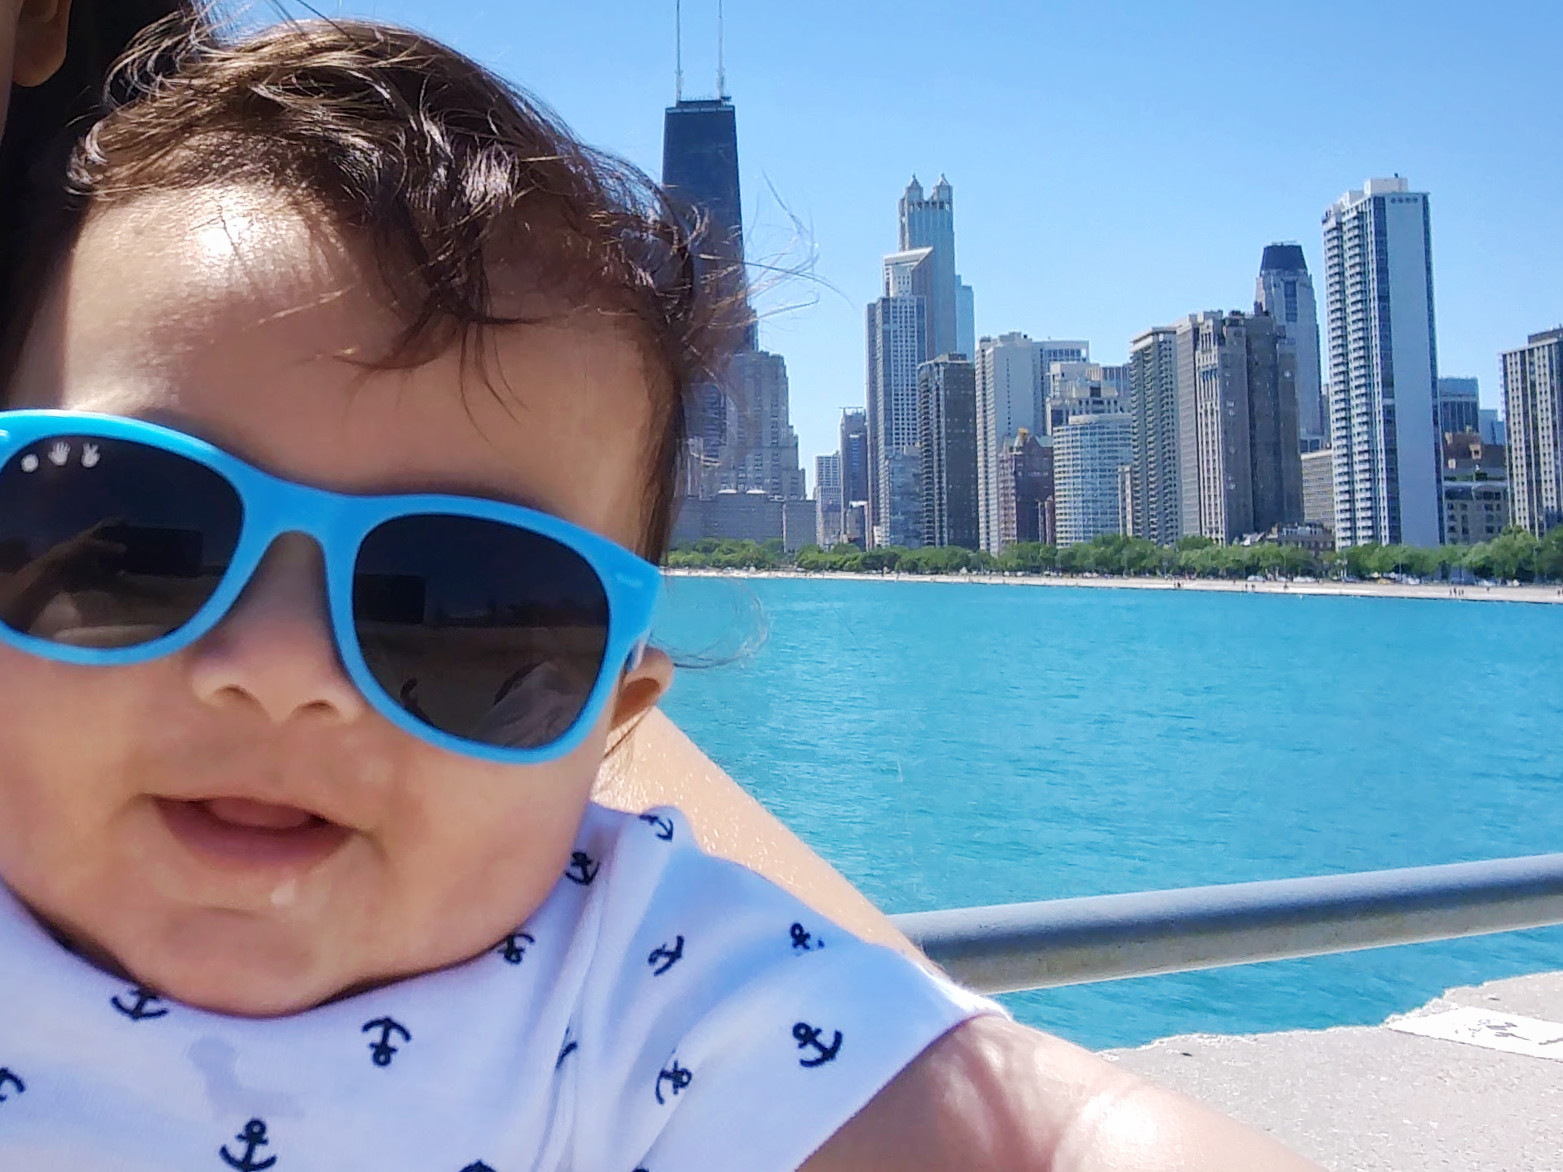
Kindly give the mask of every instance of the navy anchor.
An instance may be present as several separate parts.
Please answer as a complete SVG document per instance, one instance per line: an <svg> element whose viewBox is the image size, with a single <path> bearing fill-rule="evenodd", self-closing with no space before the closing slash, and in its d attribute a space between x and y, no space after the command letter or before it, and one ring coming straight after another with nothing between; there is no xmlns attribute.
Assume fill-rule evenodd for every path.
<svg viewBox="0 0 1563 1172"><path fill-rule="evenodd" d="M531 934L524 932L516 932L507 935L496 950L507 962L513 965L519 965L524 958L526 945L535 944L535 939ZM520 943L525 940L525 944Z"/></svg>
<svg viewBox="0 0 1563 1172"><path fill-rule="evenodd" d="M120 1012L132 1021L154 1019L165 1015L169 1012L167 1008L148 1009L149 1004L163 999L144 987L139 985L133 987L128 995L134 999L133 1004L125 1004L117 994L111 998L112 1005Z"/></svg>
<svg viewBox="0 0 1563 1172"><path fill-rule="evenodd" d="M655 949L649 954L647 962L649 966L660 966L654 968L653 976L659 976L667 972L683 956L684 940L683 935L678 935L675 944L671 949L665 944Z"/></svg>
<svg viewBox="0 0 1563 1172"><path fill-rule="evenodd" d="M644 813L639 816L639 820L647 823L655 828L657 837L663 841L669 841L673 838L674 828L672 821L665 817L652 813Z"/></svg>
<svg viewBox="0 0 1563 1172"><path fill-rule="evenodd" d="M480 1160L473 1163L462 1169L461 1172L495 1172L490 1166Z"/></svg>
<svg viewBox="0 0 1563 1172"><path fill-rule="evenodd" d="M795 922L791 925L790 934L792 945L795 951L810 951L824 947L824 942L816 939L799 923Z"/></svg>
<svg viewBox="0 0 1563 1172"><path fill-rule="evenodd" d="M820 1066L835 1059L839 1052L843 1039L841 1032L836 1029L832 1042L828 1045L820 1041L823 1030L800 1021L793 1026L792 1034L800 1050L811 1047L816 1051L815 1058L799 1058L800 1067L811 1068Z"/></svg>
<svg viewBox="0 0 1563 1172"><path fill-rule="evenodd" d="M374 1065L384 1067L389 1065L398 1048L390 1043L392 1033L399 1035L405 1043L411 1041L410 1033L391 1017L381 1017L365 1023L361 1028L361 1033L376 1029L381 1031L378 1039L369 1043Z"/></svg>
<svg viewBox="0 0 1563 1172"><path fill-rule="evenodd" d="M7 1096L4 1092L7 1086L12 1087L17 1094L24 1093L26 1089L25 1085L19 1077L8 1068L0 1066L0 1102L7 1102Z"/></svg>
<svg viewBox="0 0 1563 1172"><path fill-rule="evenodd" d="M658 1075L655 1090L656 1099L659 1104L664 1104L662 1085L664 1081L670 1083L670 1093L675 1096L689 1085L692 1079L692 1073L689 1069L681 1067L675 1058L668 1069L663 1069Z"/></svg>
<svg viewBox="0 0 1563 1172"><path fill-rule="evenodd" d="M584 851L577 851L572 852L571 861L565 872L565 877L582 886L590 885L597 875L600 865L595 861Z"/></svg>
<svg viewBox="0 0 1563 1172"><path fill-rule="evenodd" d="M274 1156L258 1161L254 1158L257 1149L268 1144L266 1123L258 1118L247 1122L242 1132L234 1138L246 1145L246 1150L241 1157L232 1156L225 1144L220 1150L221 1157L229 1166L242 1172L256 1172L271 1167L278 1159Z"/></svg>
<svg viewBox="0 0 1563 1172"><path fill-rule="evenodd" d="M578 1049L578 1042L572 1038L567 1033L566 1038L556 1059L555 1067L556 1071L561 1067L567 1057Z"/></svg>

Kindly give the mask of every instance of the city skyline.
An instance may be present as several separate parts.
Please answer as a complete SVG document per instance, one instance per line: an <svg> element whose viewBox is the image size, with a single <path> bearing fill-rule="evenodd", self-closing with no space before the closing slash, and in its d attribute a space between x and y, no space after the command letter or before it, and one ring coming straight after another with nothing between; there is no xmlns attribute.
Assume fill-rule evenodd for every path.
<svg viewBox="0 0 1563 1172"><path fill-rule="evenodd" d="M1563 287L1547 275L1563 264L1563 236L1553 230L1563 159L1528 146L1550 135L1547 50L1563 29L1563 10L1553 3L1498 1L1476 14L1454 3L1426 3L1412 17L1331 0L1304 10L1259 12L1240 24L1205 30L1154 3L1106 15L1081 2L1038 8L999 0L980 17L918 0L900 6L895 27L919 30L915 44L884 54L884 12L874 5L844 9L804 0L787 11L733 1L727 4L727 84L742 112L744 212L752 227L750 258L796 264L816 248L815 278L783 281L762 300L762 345L787 357L803 462L834 449L839 407L861 401L863 305L877 292L880 258L897 243L883 210L914 171L928 183L944 171L962 196L961 276L975 289L977 335L1022 331L1033 337L1089 338L1099 362L1125 362L1133 336L1197 307L1245 306L1253 285L1255 251L1272 242L1299 242L1315 277L1324 270L1318 231L1321 209L1367 175L1410 174L1434 199L1440 372L1479 378L1483 407L1498 405L1498 355L1563 319ZM584 0L566 10L437 5L430 0L351 0L322 10L370 15L428 29L542 96L586 140L658 172L662 111L673 100L673 7ZM685 97L714 93L714 12L685 3ZM1306 116L1277 120L1273 98L1274 45L1285 45L1294 101ZM1335 94L1365 87L1375 95L1373 118L1335 118ZM1221 119L1190 121L1179 134L1164 133L1162 120L1176 110L1221 109ZM1039 71L1035 53L1042 44L1069 46ZM1016 134L1047 149L1017 151ZM1349 14L1353 38L1336 36Z"/></svg>

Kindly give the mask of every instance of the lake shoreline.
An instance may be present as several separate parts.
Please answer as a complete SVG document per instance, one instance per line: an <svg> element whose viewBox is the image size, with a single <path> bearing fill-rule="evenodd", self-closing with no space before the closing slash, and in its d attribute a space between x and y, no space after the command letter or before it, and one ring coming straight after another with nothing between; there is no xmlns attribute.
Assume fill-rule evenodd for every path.
<svg viewBox="0 0 1563 1172"><path fill-rule="evenodd" d="M1195 578L1134 577L1118 576L961 574L881 574L788 570L733 570L680 568L663 570L666 575L677 577L764 579L788 578L870 582L909 581L989 585L1102 588L1229 593L1431 599L1453 601L1482 601L1563 604L1563 585L1451 585L1447 583L1402 584L1393 582L1264 580L1256 581Z"/></svg>

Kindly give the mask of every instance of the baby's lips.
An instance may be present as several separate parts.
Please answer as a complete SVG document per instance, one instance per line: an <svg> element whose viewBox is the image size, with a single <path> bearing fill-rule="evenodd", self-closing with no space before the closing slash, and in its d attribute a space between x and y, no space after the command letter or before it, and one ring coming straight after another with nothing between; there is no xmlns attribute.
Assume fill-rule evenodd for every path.
<svg viewBox="0 0 1563 1172"><path fill-rule="evenodd" d="M215 818L234 825L258 829L284 831L299 829L319 821L316 815L299 807L270 803L242 797L218 797L199 802Z"/></svg>

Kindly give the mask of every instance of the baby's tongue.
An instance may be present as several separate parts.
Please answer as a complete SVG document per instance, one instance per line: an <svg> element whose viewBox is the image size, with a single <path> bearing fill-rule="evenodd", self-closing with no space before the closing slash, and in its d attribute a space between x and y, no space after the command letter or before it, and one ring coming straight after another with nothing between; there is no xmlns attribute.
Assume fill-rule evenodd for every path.
<svg viewBox="0 0 1563 1172"><path fill-rule="evenodd" d="M316 820L310 812L294 807L267 803L249 799L229 797L209 799L202 804L212 816L222 821L237 825L270 830L293 830L310 824Z"/></svg>

